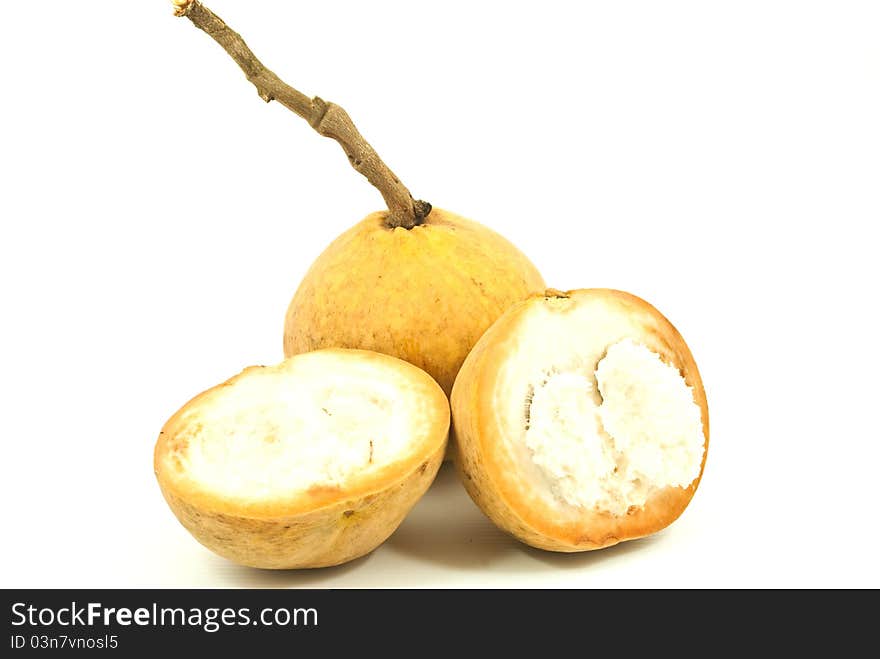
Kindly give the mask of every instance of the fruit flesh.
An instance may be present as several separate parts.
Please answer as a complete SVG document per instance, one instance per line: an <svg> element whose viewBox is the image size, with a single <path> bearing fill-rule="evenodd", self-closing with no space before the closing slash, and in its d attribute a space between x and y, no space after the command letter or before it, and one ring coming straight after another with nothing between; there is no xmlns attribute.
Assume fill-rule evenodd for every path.
<svg viewBox="0 0 880 659"><path fill-rule="evenodd" d="M244 503L271 502L307 492L311 488L345 488L353 475L363 477L377 474L393 462L405 460L419 445L416 439L430 432L427 426L432 416L421 388L393 375L382 361L361 361L315 353L302 356L288 375L272 369L258 369L232 386L219 390L213 403L181 416L176 437L182 449L174 453L188 477L215 496Z"/></svg>
<svg viewBox="0 0 880 659"><path fill-rule="evenodd" d="M555 373L535 387L528 409L524 439L532 460L541 470L556 498L562 503L624 516L631 507L641 508L656 489L672 486L686 488L698 477L704 451L700 409L693 399L692 391L675 368L663 363L657 354L629 338L610 346L594 372L583 369Z"/></svg>

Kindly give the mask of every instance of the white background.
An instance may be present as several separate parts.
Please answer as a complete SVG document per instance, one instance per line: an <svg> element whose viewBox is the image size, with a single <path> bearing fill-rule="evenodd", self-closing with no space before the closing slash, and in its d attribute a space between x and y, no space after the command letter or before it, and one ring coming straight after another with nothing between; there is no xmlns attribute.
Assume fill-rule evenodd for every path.
<svg viewBox="0 0 880 659"><path fill-rule="evenodd" d="M880 209L880 4L869 2L432 2L311 2L214 0L209 5L243 35L265 63L298 88L341 104L415 195L491 226L523 248L556 288L605 286L626 289L651 301L681 329L701 367L711 405L712 439L703 484L682 518L658 536L592 554L562 555L531 550L498 532L471 503L448 468L395 535L371 556L338 568L274 573L237 567L202 549L172 517L153 479L152 447L163 421L191 396L253 364L280 360L284 310L306 268L332 238L382 204L379 195L349 167L340 149L277 104L264 105L221 49L184 19L174 19L168 2L45 2L5 3L0 18L0 207L2 478L1 586L611 586L880 586L878 567L878 225Z"/></svg>

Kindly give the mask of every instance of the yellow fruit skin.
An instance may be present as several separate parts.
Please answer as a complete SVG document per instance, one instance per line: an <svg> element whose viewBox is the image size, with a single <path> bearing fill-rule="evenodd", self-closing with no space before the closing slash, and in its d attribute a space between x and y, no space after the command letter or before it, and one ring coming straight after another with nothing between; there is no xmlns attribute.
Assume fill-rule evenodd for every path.
<svg viewBox="0 0 880 659"><path fill-rule="evenodd" d="M389 229L384 222L385 212L373 213L337 238L314 262L292 299L286 315L284 335L285 357L327 347L359 348L385 353L409 362L428 372L449 396L459 368L475 343L489 326L514 303L546 288L542 276L524 254L500 235L479 224L435 207L422 225L409 229Z"/></svg>
<svg viewBox="0 0 880 659"><path fill-rule="evenodd" d="M195 506L183 498L159 475L159 481L164 497L178 520L203 545L221 556L242 565L266 569L316 568L342 564L371 552L394 532L409 511L430 486L443 460L445 444L403 479L371 494L349 498L309 512L258 519L240 515L230 511L219 511Z"/></svg>

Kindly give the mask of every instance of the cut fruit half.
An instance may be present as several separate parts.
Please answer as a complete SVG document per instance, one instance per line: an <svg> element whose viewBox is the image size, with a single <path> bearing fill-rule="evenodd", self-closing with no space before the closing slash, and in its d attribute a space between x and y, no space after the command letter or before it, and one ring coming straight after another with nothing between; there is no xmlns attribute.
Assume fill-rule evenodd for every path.
<svg viewBox="0 0 880 659"><path fill-rule="evenodd" d="M155 447L155 470L162 492L178 520L206 547L237 563L261 568L294 568L336 565L371 552L391 534L432 482L444 455L449 425L449 405L441 388L427 373L402 360L369 351L331 349L297 355L274 367L250 367L237 376L191 400L165 424Z"/></svg>
<svg viewBox="0 0 880 659"><path fill-rule="evenodd" d="M695 361L680 334L662 314L644 300L627 293L606 289L584 289L563 293L551 290L514 305L481 337L463 365L452 392L452 410L459 444L456 462L470 496L497 525L531 546L558 551L579 551L597 549L654 533L672 523L690 502L701 477L708 446L709 429L706 397Z"/></svg>

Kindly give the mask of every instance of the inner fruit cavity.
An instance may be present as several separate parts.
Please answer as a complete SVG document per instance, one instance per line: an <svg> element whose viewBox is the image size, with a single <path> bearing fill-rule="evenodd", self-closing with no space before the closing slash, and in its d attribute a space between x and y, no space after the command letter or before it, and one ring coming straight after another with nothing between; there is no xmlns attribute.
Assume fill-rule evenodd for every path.
<svg viewBox="0 0 880 659"><path fill-rule="evenodd" d="M410 450L416 428L411 414L393 414L394 403L420 413L418 396L405 387L381 380L382 372L343 376L326 367L325 372L315 372L307 379L253 375L219 391L223 400L200 411L198 424L189 429L187 451L181 456L190 477L206 489L229 498L253 501L272 501L299 492L344 487L351 476L381 469Z"/></svg>
<svg viewBox="0 0 880 659"><path fill-rule="evenodd" d="M694 401L692 391L676 368L663 362L658 354L628 338L610 346L593 373L573 370L555 373L534 387L528 412L529 422L524 439L533 461L548 480L555 497L571 505L622 517L632 508L642 508L655 490L671 486L686 488L698 477L705 448L700 408Z"/></svg>

